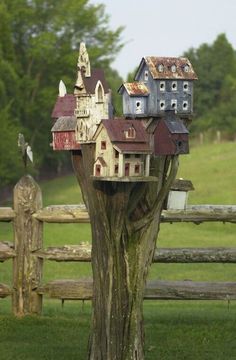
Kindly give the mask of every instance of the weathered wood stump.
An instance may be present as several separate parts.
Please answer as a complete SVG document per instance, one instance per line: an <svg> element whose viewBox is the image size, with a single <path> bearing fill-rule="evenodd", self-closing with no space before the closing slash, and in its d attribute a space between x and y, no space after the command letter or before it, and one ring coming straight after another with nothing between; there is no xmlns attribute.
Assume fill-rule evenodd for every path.
<svg viewBox="0 0 236 360"><path fill-rule="evenodd" d="M92 235L92 247L93 289L93 316L88 359L93 360L144 360L144 349L143 316L142 309L144 290L149 267L152 262L159 225L163 202L176 175L178 164L177 156L169 157L161 157L153 159L151 165L151 175L158 177L158 182L125 183L119 182L93 181L91 176L93 172L94 156L94 144L84 144L81 151L72 151L72 159L75 172L78 179L91 221Z"/></svg>

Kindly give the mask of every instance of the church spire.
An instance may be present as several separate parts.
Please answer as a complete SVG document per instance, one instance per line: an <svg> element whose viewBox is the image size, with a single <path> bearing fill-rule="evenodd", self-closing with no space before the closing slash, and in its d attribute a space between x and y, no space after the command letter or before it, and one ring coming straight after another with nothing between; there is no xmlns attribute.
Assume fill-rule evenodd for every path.
<svg viewBox="0 0 236 360"><path fill-rule="evenodd" d="M86 77L90 77L91 76L91 72L90 65L89 56L87 51L86 46L84 42L81 42L79 51L78 64L77 62L78 70L79 70L84 73L85 78Z"/></svg>

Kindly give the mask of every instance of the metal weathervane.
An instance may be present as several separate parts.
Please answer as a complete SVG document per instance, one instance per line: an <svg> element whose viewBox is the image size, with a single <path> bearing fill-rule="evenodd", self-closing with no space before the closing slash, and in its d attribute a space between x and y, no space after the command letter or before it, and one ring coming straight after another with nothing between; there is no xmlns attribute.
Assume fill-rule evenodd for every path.
<svg viewBox="0 0 236 360"><path fill-rule="evenodd" d="M19 133L18 138L18 146L21 150L23 162L26 170L27 167L27 162L28 158L33 164L33 153L29 144L26 142L23 134Z"/></svg>

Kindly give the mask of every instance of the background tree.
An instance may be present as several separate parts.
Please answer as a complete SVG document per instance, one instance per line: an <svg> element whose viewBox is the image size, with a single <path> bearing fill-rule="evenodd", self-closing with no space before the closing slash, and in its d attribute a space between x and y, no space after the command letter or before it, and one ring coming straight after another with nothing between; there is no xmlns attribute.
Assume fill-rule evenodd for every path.
<svg viewBox="0 0 236 360"><path fill-rule="evenodd" d="M109 19L105 12L105 5L93 5L87 0L1 0L0 5L0 96L0 107L8 106L8 121L14 125L18 124L27 139L31 139L31 145L34 151L35 167L40 168L47 166L55 168L65 160L65 154L55 156L51 150L49 145L51 141L50 135L51 121L50 116L58 91L58 83L61 78L66 84L69 92L73 92L74 79L76 75L76 59L80 41L86 41L89 50L92 67L102 66L108 74L108 78L112 81L111 88L122 82L116 71L111 70L110 65L114 57L122 46L120 41L121 27L113 31L109 27ZM15 180L19 175L16 167L15 174Z"/></svg>
<svg viewBox="0 0 236 360"><path fill-rule="evenodd" d="M234 84L236 80L236 53L232 46L228 41L225 34L220 34L213 43L212 45L204 44L197 49L191 49L184 54L184 56L188 57L197 73L199 80L196 82L194 90L194 98L196 119L193 122L191 129L192 132L196 132L211 129L219 129L229 131L227 132L235 131L235 121L231 120L236 118L236 115L234 103L236 99L236 94L234 90Z"/></svg>

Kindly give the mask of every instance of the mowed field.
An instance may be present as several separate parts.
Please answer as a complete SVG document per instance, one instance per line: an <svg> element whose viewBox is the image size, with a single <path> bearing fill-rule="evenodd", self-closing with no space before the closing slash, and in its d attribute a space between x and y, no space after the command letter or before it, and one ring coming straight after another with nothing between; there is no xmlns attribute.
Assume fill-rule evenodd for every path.
<svg viewBox="0 0 236 360"><path fill-rule="evenodd" d="M145 301L144 310L146 337L146 359L194 359L236 359L236 338L235 334L236 318L236 302L222 301L209 302L197 301L167 301L151 302ZM59 301L45 299L42 317L27 317L23 319L16 319L11 315L9 299L2 299L0 303L0 359L86 359L86 353L89 330L91 307L90 302L66 302L63 309ZM192 180L195 190L189 195L189 204L236 204L236 188L235 184L236 172L236 143L222 143L205 145L191 149L191 154L180 157L179 177ZM201 225L187 224L162 224L157 243L157 247L191 247L236 246L236 224L206 223ZM236 265L216 264L152 264L149 279L211 281L236 281ZM91 241L90 224L46 224L44 228L44 247L83 243ZM43 194L44 205L61 204L75 204L81 202L81 194L74 175L61 178L40 184ZM78 278L91 276L91 265L78 263L59 263L45 262L44 269L43 282L55 279ZM0 283L11 284L12 264L8 261L0 265ZM12 241L12 225L0 223L0 241L8 240Z"/></svg>

